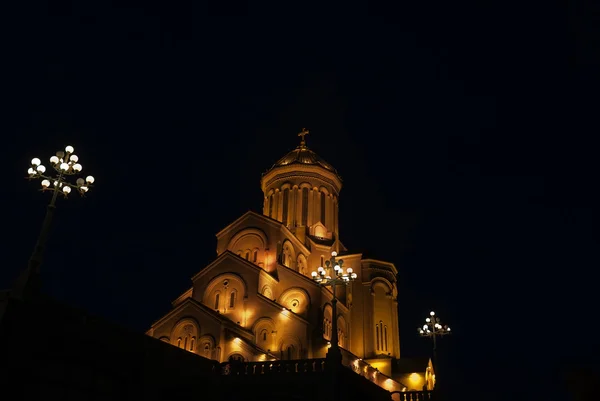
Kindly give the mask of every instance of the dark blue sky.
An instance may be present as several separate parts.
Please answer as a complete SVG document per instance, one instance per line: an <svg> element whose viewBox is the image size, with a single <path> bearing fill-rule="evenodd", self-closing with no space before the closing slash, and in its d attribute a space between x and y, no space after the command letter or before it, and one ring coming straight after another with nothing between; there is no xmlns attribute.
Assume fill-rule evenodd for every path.
<svg viewBox="0 0 600 401"><path fill-rule="evenodd" d="M337 18L283 18L268 15L275 10L242 4L213 9L182 2L167 6L140 3L64 2L35 2L13 11L4 40L5 95L8 102L3 119L5 174L2 200L5 213L4 248L0 282L5 288L26 264L41 224L48 196L36 192L39 184L23 180L31 157L46 159L68 143L74 146L86 173L96 176L97 185L85 200L75 196L60 202L43 271L47 292L140 331L169 310L170 302L190 285L189 278L215 257L215 233L247 210L261 211L260 174L298 143L297 131L309 127L308 145L338 169L344 179L340 208L341 239L351 250L394 262L399 270L401 342L404 355L427 353L426 341L416 337L416 328L432 307L455 331L453 338L444 339L440 349L455 388L473 385L486 391L488 400L508 391L527 395L537 384L551 380L568 359L597 349L597 338L580 335L575 328L590 311L595 286L589 277L598 266L597 105L599 56L593 51L598 35L584 8L561 14L558 10L508 10L489 5L447 2L403 3L390 10L356 2L344 9L320 9L319 16L335 11ZM557 24L569 16L568 31ZM532 365L542 355L542 365Z"/></svg>

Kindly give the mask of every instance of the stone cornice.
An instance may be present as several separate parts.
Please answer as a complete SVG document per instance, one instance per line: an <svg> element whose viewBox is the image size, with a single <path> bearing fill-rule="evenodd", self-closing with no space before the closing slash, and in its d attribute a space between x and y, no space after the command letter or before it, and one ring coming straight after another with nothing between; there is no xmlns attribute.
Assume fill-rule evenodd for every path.
<svg viewBox="0 0 600 401"><path fill-rule="evenodd" d="M318 179L331 186L335 189L337 197L342 187L342 182L340 177L334 173L321 167L311 165L293 164L291 165L277 167L271 170L261 178L261 186L263 193L268 186L272 185L273 182L280 180L284 180L291 177L300 178L304 177L307 178Z"/></svg>

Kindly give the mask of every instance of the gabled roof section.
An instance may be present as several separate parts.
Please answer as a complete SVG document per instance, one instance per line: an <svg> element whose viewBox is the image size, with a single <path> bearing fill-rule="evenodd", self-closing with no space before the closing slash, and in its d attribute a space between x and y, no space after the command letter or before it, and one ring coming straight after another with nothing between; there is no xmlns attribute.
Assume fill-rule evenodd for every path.
<svg viewBox="0 0 600 401"><path fill-rule="evenodd" d="M205 267L192 277L192 281L196 280L210 271L214 267L227 260L248 268L258 273L263 270L256 265L237 255L227 250L217 257L215 260Z"/></svg>
<svg viewBox="0 0 600 401"><path fill-rule="evenodd" d="M255 212L253 211L248 211L228 225L216 234L217 239L221 238L229 233L238 226L244 221L250 218L255 218L261 220L270 225L276 227L283 225L279 221Z"/></svg>

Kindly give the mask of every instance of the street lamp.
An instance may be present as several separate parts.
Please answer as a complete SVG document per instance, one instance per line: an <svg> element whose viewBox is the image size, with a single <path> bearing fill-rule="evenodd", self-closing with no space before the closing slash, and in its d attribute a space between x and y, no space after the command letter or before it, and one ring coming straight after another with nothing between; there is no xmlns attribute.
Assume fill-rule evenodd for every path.
<svg viewBox="0 0 600 401"><path fill-rule="evenodd" d="M437 363L436 358L436 337L443 336L451 334L451 328L447 325L442 326L440 318L436 316L435 312L431 310L430 317L425 318L425 324L421 327L417 329L419 333L422 337L431 337L433 342L433 352L434 362Z"/></svg>
<svg viewBox="0 0 600 401"><path fill-rule="evenodd" d="M73 146L66 146L64 151L59 151L49 159L53 171L47 172L46 168L38 157L32 159L26 180L41 179L41 192L52 192L52 195L34 251L31 256L25 273L20 276L13 291L14 296L21 299L31 294L38 289L40 268L44 249L54 212L57 197L61 193L66 199L73 190L78 192L83 196L88 192L95 180L93 176L89 175L85 178L77 178L74 183L69 182L67 178L81 174L82 166L77 155L73 154L74 150Z"/></svg>
<svg viewBox="0 0 600 401"><path fill-rule="evenodd" d="M319 266L317 270L311 273L312 279L322 287L331 286L333 295L332 302L332 331L331 346L328 352L328 356L337 360L341 364L341 353L338 342L337 321L337 315L336 308L337 304L336 291L336 285L346 285L357 278L357 274L353 272L353 269L349 266L344 273L342 258L336 260L337 252L332 250L330 259L325 261L325 267Z"/></svg>

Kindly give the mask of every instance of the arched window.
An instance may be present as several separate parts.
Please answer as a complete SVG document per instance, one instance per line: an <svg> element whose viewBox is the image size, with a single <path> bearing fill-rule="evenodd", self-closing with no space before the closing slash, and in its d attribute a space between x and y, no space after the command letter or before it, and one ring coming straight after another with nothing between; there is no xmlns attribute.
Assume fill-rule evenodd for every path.
<svg viewBox="0 0 600 401"><path fill-rule="evenodd" d="M267 341L267 333L265 329L262 334L262 337L263 341Z"/></svg>
<svg viewBox="0 0 600 401"><path fill-rule="evenodd" d="M230 308L234 308L235 306L236 297L236 293L234 290L232 293L231 291L229 305Z"/></svg>
<svg viewBox="0 0 600 401"><path fill-rule="evenodd" d="M376 347L378 351L380 348L380 338L379 325L376 325Z"/></svg>
<svg viewBox="0 0 600 401"><path fill-rule="evenodd" d="M283 192L283 197L282 216L282 221L284 225L287 225L288 211L289 191L287 187Z"/></svg>
<svg viewBox="0 0 600 401"><path fill-rule="evenodd" d="M181 338L178 338L177 343L178 348L181 348L181 344L182 340Z"/></svg>
<svg viewBox="0 0 600 401"><path fill-rule="evenodd" d="M195 343L195 337L192 337L191 340L190 351L194 351Z"/></svg>
<svg viewBox="0 0 600 401"><path fill-rule="evenodd" d="M273 216L273 208L274 198L274 194L272 194L269 199L269 207L268 216L272 218Z"/></svg>
<svg viewBox="0 0 600 401"><path fill-rule="evenodd" d="M240 354L232 354L229 358L229 362L232 362L237 361L242 362L244 361L244 357Z"/></svg>
<svg viewBox="0 0 600 401"><path fill-rule="evenodd" d="M245 259L248 260L249 260L250 254L250 253L248 250L245 254Z"/></svg>
<svg viewBox="0 0 600 401"><path fill-rule="evenodd" d="M308 210L308 187L307 189L306 187L302 189L302 215L301 224L304 226L308 225L307 224Z"/></svg>
<svg viewBox="0 0 600 401"><path fill-rule="evenodd" d="M318 266L323 267L324 265L324 257L325 256L321 255L320 260L320 265Z"/></svg>
<svg viewBox="0 0 600 401"><path fill-rule="evenodd" d="M287 359L290 360L292 359L292 350L293 352L292 346L288 346L287 349Z"/></svg>
<svg viewBox="0 0 600 401"><path fill-rule="evenodd" d="M220 295L218 292L215 296L215 300L214 309L219 309L219 301Z"/></svg>
<svg viewBox="0 0 600 401"><path fill-rule="evenodd" d="M204 348L204 356L207 358L211 357L210 356L210 345L209 343L205 343Z"/></svg>
<svg viewBox="0 0 600 401"><path fill-rule="evenodd" d="M183 349L187 350L188 339L187 335L184 340L184 344Z"/></svg>
<svg viewBox="0 0 600 401"><path fill-rule="evenodd" d="M258 251L256 250L254 250L253 255L253 262L256 263L258 258Z"/></svg>
<svg viewBox="0 0 600 401"><path fill-rule="evenodd" d="M321 193L320 196L320 221L323 223L321 224L325 224L326 196L326 194L325 193Z"/></svg>
<svg viewBox="0 0 600 401"><path fill-rule="evenodd" d="M385 351L388 351L388 341L387 330L387 326L388 325L384 326L384 339Z"/></svg>

